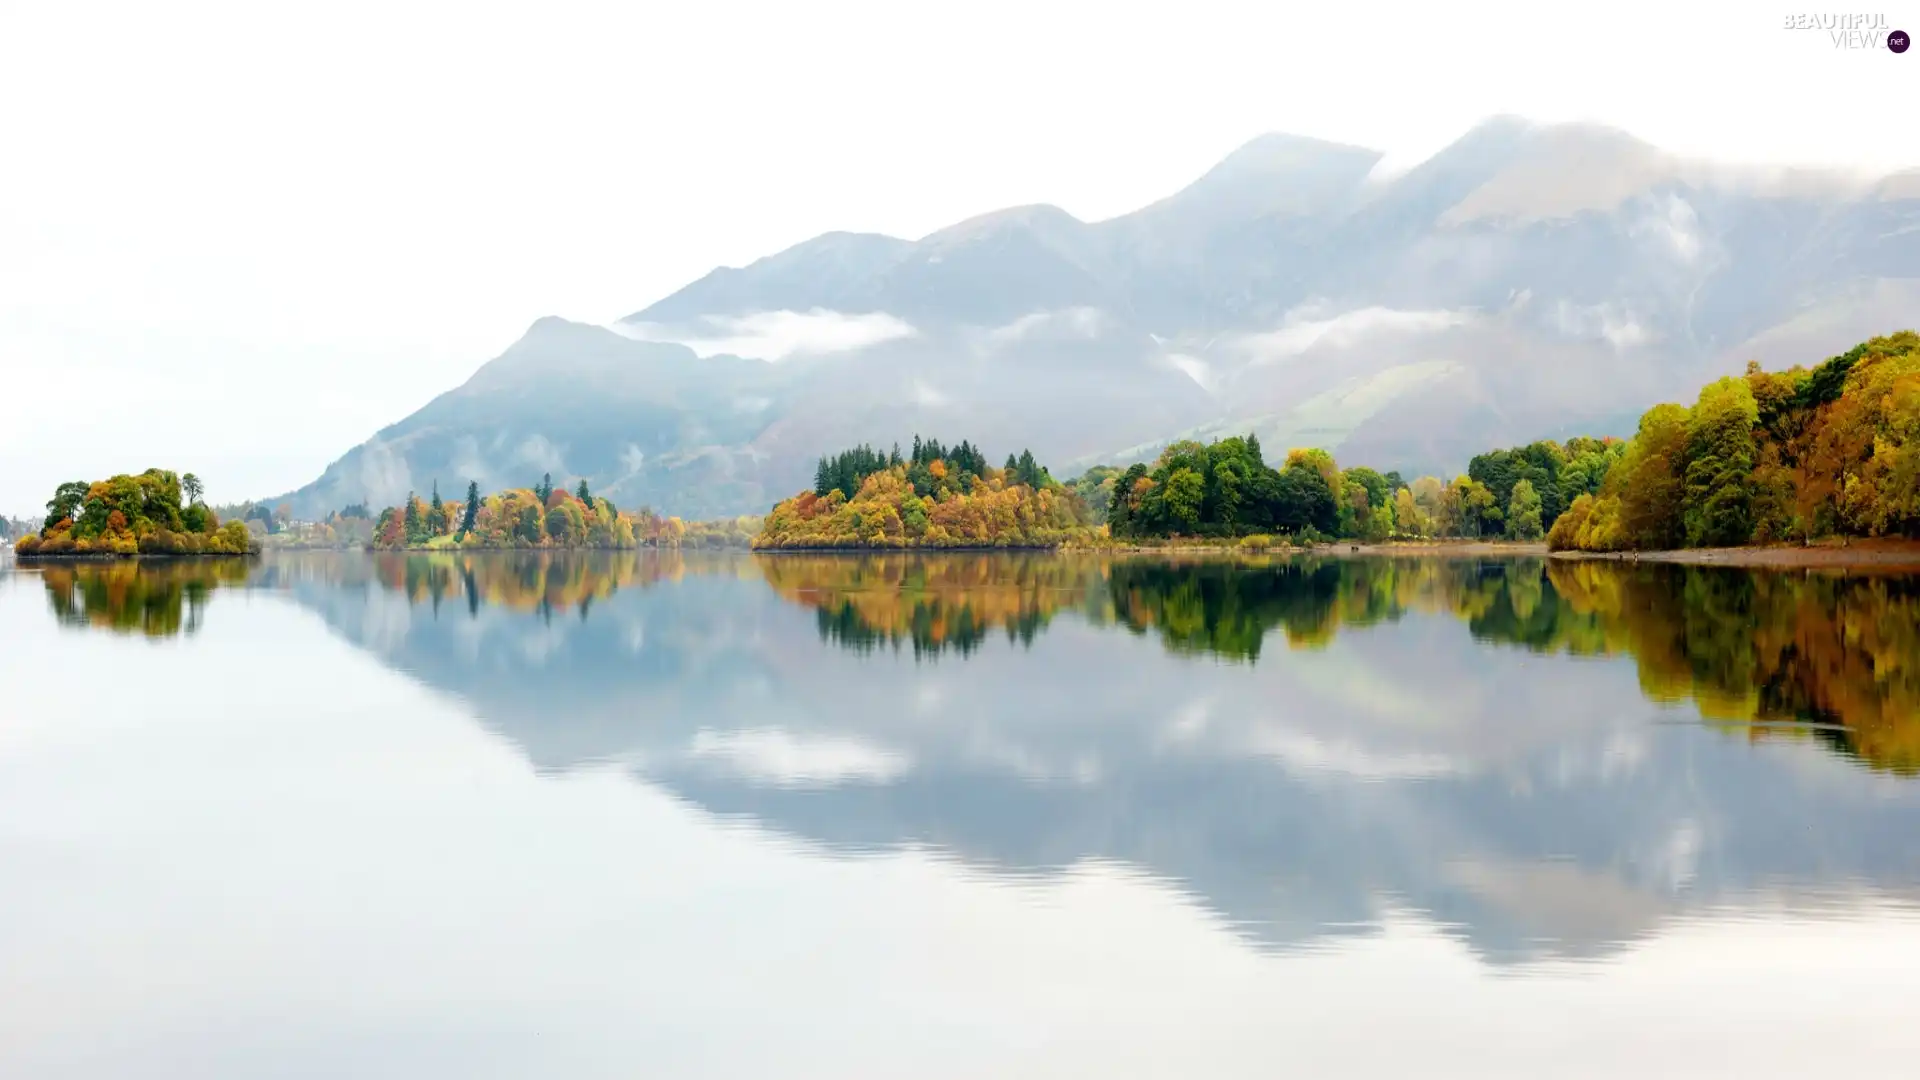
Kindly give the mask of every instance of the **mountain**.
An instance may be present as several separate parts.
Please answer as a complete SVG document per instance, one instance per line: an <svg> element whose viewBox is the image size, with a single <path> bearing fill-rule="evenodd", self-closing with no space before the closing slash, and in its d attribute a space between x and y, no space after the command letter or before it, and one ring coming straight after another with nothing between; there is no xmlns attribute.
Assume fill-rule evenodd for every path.
<svg viewBox="0 0 1920 1080"><path fill-rule="evenodd" d="M986 213L918 239L832 232L740 268L720 268L606 329L544 319L470 381L356 448L288 500L313 514L362 498L391 503L413 488L585 478L617 500L686 515L757 512L806 483L815 457L864 440L881 446L917 433L974 440L995 455L1028 447L1057 471L1151 456L1170 439L1255 430L1269 449L1318 444L1346 460L1409 472L1458 472L1475 451L1552 435L1629 432L1641 410L1757 359L1770 366L1818 360L1864 338L1912 323L1920 288L1920 170L1874 178L1827 171L1735 167L1676 156L1611 128L1494 117L1411 170L1387 172L1379 151L1281 134L1257 137L1181 191L1128 215L1092 223L1045 204Z"/></svg>

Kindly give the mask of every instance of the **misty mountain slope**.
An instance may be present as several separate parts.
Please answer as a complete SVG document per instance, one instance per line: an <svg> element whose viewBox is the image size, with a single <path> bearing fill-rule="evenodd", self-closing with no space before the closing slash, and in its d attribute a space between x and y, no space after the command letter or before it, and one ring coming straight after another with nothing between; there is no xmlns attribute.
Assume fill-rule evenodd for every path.
<svg viewBox="0 0 1920 1080"><path fill-rule="evenodd" d="M810 479L813 459L862 441L884 446L919 433L980 442L993 457L1027 447L1058 470L1149 457L1169 440L1256 430L1272 455L1294 445L1322 445L1345 460L1410 472L1457 472L1481 449L1580 432L1624 434L1651 403L1692 397L1701 383L1757 359L1770 366L1816 362L1868 337L1913 324L1920 294L1920 171L1876 178L1810 170L1743 168L1685 159L1608 128L1494 117L1411 169L1383 173L1379 151L1287 135L1257 137L1183 189L1135 212L1092 223L1044 204L984 213L916 240L832 232L739 268L721 268L606 329L541 325L467 384L353 450L293 499L316 514L362 497L387 504L431 482L523 483L545 471L679 514L758 512Z"/></svg>
<svg viewBox="0 0 1920 1080"><path fill-rule="evenodd" d="M377 507L438 484L443 497L463 497L468 481L477 481L485 492L509 486L531 486L550 472L558 484L589 476L596 491L624 505L684 501L697 513L717 513L763 500L757 467L744 449L777 405L784 379L768 362L721 356L700 359L686 346L635 341L602 328L547 317L534 324L523 338L467 381L335 461L318 480L287 497L295 506L313 514L365 499Z"/></svg>

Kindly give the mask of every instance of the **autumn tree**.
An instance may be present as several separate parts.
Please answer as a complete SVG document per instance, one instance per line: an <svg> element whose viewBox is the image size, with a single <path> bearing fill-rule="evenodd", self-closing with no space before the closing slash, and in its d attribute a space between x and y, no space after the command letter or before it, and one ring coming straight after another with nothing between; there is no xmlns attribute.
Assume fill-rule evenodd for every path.
<svg viewBox="0 0 1920 1080"><path fill-rule="evenodd" d="M77 518L80 509L86 501L92 484L82 481L63 483L57 486L54 497L46 503L46 523L49 533L63 520L70 521Z"/></svg>

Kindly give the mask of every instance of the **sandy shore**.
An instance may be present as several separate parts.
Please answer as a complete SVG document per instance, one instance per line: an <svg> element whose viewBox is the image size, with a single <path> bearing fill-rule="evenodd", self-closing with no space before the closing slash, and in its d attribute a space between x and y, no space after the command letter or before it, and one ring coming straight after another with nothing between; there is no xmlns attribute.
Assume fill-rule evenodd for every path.
<svg viewBox="0 0 1920 1080"><path fill-rule="evenodd" d="M1549 553L1545 544L1513 541L1435 540L1398 542L1378 544L1356 543L1338 543L1301 550L1320 555L1353 555L1430 558L1461 557L1544 557Z"/></svg>
<svg viewBox="0 0 1920 1080"><path fill-rule="evenodd" d="M1558 559L1777 568L1819 568L1840 569L1867 568L1920 570L1920 542L1901 540L1860 540L1844 544L1823 542L1810 546L1789 545L1696 549L1655 552L1598 553L1580 552L1555 552L1551 557Z"/></svg>
<svg viewBox="0 0 1920 1080"><path fill-rule="evenodd" d="M1102 550L1106 553L1170 557L1191 556L1313 555L1327 557L1484 558L1542 557L1567 560L1770 568L1876 569L1920 572L1920 541L1888 540L1822 541L1811 546L1783 545L1620 553L1549 552L1545 544L1505 541L1437 540L1372 544L1347 542L1256 552L1225 545L1119 546Z"/></svg>

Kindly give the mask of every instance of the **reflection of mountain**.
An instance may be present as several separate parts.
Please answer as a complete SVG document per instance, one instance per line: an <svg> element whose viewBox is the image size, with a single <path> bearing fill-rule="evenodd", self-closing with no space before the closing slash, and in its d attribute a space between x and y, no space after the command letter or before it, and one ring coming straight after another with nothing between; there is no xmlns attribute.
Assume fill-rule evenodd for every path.
<svg viewBox="0 0 1920 1080"><path fill-rule="evenodd" d="M1658 724L1647 691L1696 693L1748 671L1772 680L1750 700L1853 702L1877 684L1843 682L1854 670L1897 675L1914 662L1910 639L1861 633L1899 622L1904 584L1532 562L1298 560L1253 568L1214 562L1176 569L1148 561L913 557L711 558L635 553L558 559L411 557L273 562L261 573L385 662L461 698L543 770L616 763L717 814L740 815L841 851L933 844L994 873L1051 873L1088 859L1121 860L1179 884L1253 940L1280 947L1370 931L1384 906L1411 907L1449 924L1489 959L1603 954L1681 914L1766 899L1805 908L1864 889L1907 896L1920 884L1920 787L1851 765L1819 743L1749 745L1696 724ZM937 652L959 624L994 628L938 665L859 644L870 639L921 642ZM1805 660L1769 666L1719 658L1744 640L1713 620L1748 619L1743 639ZM1750 624L1784 612L1811 621L1836 611L1845 628L1804 623L1778 636ZM1880 696L1880 715L1913 724L1912 699ZM1814 676L1842 679L1846 692L1789 685ZM1269 628L1281 628L1291 648L1256 651ZM1886 651L1871 657L1847 651L1870 638ZM1604 657L1632 652L1642 673Z"/></svg>

